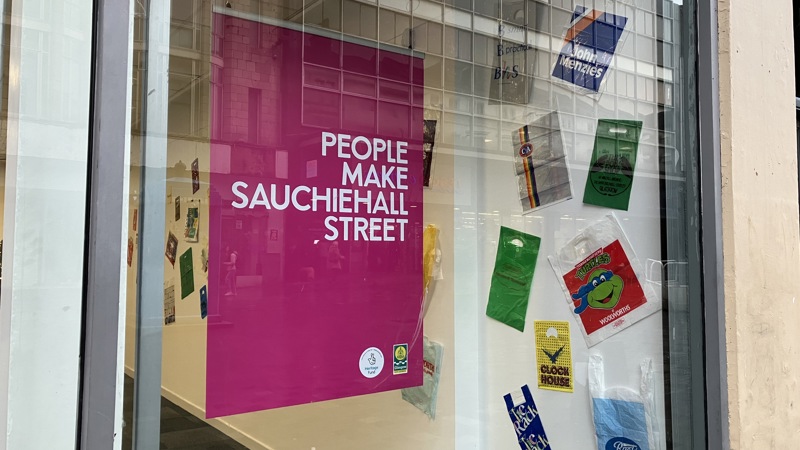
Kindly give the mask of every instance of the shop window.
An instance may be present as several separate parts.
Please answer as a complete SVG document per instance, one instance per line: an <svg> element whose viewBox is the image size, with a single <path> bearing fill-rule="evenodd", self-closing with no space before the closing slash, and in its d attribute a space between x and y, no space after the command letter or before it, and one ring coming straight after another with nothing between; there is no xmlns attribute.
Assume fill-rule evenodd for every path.
<svg viewBox="0 0 800 450"><path fill-rule="evenodd" d="M128 276L135 281L137 266L158 267L159 276L141 280L164 288L164 298L141 298L136 282L129 282L128 311L146 302L165 311L158 350L163 376L148 394L199 427L211 419L220 433L213 438L237 448L516 448L521 437L547 440L553 447L582 449L645 442L650 448L691 448L703 440L703 370L693 352L703 337L688 306L700 301L701 289L683 273L698 268L696 217L692 210L697 182L690 163L696 150L693 96L694 1L649 0L621 1L587 9L568 0L374 2L357 0L231 1L229 6L176 4L172 16L168 85L165 200L164 241L159 246L157 261L132 261ZM603 436L606 386L631 387L637 435ZM134 93L145 91L141 44L135 52ZM127 374L137 381L133 360L154 349L127 345ZM161 436L172 445L191 446L190 437L171 436L165 412ZM145 112L135 101L132 143L138 144ZM141 189L138 166L131 167L131 190ZM138 323L126 325L128 344L135 343ZM438 225L439 244L432 245L430 224ZM519 404L529 414L514 423ZM130 424L142 419L129 409ZM142 206L130 199L131 214ZM436 267L426 279L422 267ZM423 280L435 280L426 294Z"/></svg>

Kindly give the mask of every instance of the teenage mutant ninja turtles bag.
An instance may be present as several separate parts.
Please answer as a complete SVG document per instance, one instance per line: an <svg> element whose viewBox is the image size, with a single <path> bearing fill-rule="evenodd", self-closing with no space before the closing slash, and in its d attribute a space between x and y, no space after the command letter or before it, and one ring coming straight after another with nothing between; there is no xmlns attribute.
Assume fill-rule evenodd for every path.
<svg viewBox="0 0 800 450"><path fill-rule="evenodd" d="M653 376L652 361L648 358L641 363L641 383L638 391L625 387L605 388L603 358L596 354L590 356L588 368L589 386L592 404L592 413L598 450L655 450L655 418L653 392Z"/></svg>
<svg viewBox="0 0 800 450"><path fill-rule="evenodd" d="M650 284L639 282L645 279L639 263L616 218L612 214L584 229L549 259L589 348L661 309L661 301Z"/></svg>

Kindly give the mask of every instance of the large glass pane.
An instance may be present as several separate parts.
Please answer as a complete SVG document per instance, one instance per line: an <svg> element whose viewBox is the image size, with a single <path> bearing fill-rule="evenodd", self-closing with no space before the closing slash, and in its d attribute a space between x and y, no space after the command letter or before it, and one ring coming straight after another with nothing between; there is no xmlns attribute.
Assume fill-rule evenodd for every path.
<svg viewBox="0 0 800 450"><path fill-rule="evenodd" d="M151 0L138 11L134 61L133 163L131 169L131 252L126 332L126 444L140 449L159 441L163 448L390 449L505 448L702 448L704 441L702 319L692 305L700 304L698 234L696 152L694 2L663 0L591 2L552 1L450 2L387 0L178 2Z"/></svg>
<svg viewBox="0 0 800 450"><path fill-rule="evenodd" d="M79 429L80 370L82 355L82 329L85 299L85 255L87 251L87 201L90 137L89 108L92 62L92 2L83 0L64 2L45 2L33 0L10 0L0 2L0 281L3 285L0 300L0 390L3 398L0 408L0 448L73 448Z"/></svg>

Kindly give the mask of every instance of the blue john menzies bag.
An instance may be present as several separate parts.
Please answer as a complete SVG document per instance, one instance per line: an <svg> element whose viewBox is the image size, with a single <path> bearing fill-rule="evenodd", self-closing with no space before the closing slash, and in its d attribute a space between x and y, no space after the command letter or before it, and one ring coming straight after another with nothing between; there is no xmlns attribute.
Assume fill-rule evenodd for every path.
<svg viewBox="0 0 800 450"><path fill-rule="evenodd" d="M552 76L588 94L596 94L600 92L601 85L609 70L618 45L623 35L628 18L603 11L580 6L576 6L564 36L564 44L553 69Z"/></svg>
<svg viewBox="0 0 800 450"><path fill-rule="evenodd" d="M521 387L524 397L524 402L518 405L514 405L511 394L506 394L504 397L508 413L514 427L520 447L524 450L551 450L539 413L527 384Z"/></svg>
<svg viewBox="0 0 800 450"><path fill-rule="evenodd" d="M655 420L653 402L652 361L647 359L641 363L641 382L639 392L623 387L605 388L604 379L603 358L599 355L591 355L589 361L589 387L592 403L592 410L598 450L656 450L653 429Z"/></svg>

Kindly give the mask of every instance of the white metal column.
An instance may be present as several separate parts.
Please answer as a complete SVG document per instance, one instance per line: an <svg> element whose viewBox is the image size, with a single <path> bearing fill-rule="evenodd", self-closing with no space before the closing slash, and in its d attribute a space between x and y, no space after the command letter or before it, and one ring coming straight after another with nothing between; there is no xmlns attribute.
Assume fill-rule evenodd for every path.
<svg viewBox="0 0 800 450"><path fill-rule="evenodd" d="M141 196L141 223L137 307L137 321L133 423L133 448L142 450L158 448L160 441L162 333L164 316L163 309L163 294L164 268L167 134L169 89L168 82L171 4L169 0L150 0L147 4L146 64L144 81L143 118L144 129L140 188Z"/></svg>

